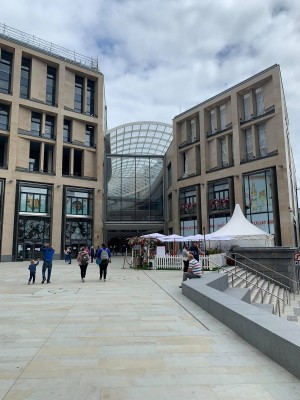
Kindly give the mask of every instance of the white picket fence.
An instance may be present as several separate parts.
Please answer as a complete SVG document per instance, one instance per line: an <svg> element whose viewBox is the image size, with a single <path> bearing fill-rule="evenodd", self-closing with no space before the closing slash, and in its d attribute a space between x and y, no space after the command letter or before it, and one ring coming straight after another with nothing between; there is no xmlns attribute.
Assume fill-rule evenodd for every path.
<svg viewBox="0 0 300 400"><path fill-rule="evenodd" d="M183 266L183 260L182 256L175 256L169 255L171 256L155 256L153 268L156 269L176 269L181 270Z"/></svg>
<svg viewBox="0 0 300 400"><path fill-rule="evenodd" d="M155 256L155 260L152 260L153 265L153 269L176 269L181 270L183 267L183 260L182 256ZM208 268L211 270L216 267L225 265L226 261L225 260L226 253L217 254L204 257L200 257L200 261L205 269Z"/></svg>

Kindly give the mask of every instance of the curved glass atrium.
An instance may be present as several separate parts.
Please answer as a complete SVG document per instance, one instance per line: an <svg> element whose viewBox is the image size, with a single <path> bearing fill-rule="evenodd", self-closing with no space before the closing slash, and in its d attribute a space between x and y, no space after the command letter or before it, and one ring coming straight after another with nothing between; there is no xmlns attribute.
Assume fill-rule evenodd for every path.
<svg viewBox="0 0 300 400"><path fill-rule="evenodd" d="M109 130L106 136L107 143L106 160L106 176L107 194L106 199L107 203L106 212L106 217L107 221L124 221L139 222L164 221L163 208L163 162L164 156L173 138L173 129L172 125L155 122L144 122L135 122L119 126L113 129Z"/></svg>

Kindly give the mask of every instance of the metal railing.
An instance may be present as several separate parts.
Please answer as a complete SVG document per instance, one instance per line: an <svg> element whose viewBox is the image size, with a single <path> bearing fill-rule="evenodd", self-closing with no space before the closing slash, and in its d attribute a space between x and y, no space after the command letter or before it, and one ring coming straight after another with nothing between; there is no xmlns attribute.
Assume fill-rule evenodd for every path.
<svg viewBox="0 0 300 400"><path fill-rule="evenodd" d="M26 33L1 23L0 24L0 37L17 43L27 47L59 58L85 67L98 72L99 70L98 63L98 59L96 58L89 57L63 47Z"/></svg>
<svg viewBox="0 0 300 400"><path fill-rule="evenodd" d="M247 271L244 267L240 267L245 270L246 274L245 278L239 275L236 271L237 264L232 267L233 269L230 270L226 267L215 264L218 268L218 274L222 268L223 271L231 274L231 283L234 288L234 281L233 277L235 276L245 282L246 282L246 286L251 285L254 287L258 288L261 295L261 304L263 304L265 295L269 294L271 298L274 297L276 298L276 303L277 307L276 310L276 314L278 310L279 317L281 316L280 305L280 300L282 303L282 312L284 312L284 308L285 304L290 304L290 288L282 283L275 280L265 275L265 277L259 276L264 279L268 282L268 281L272 280L274 284L280 286L283 290L283 295L282 297L264 288L258 284L259 280L255 269L247 267L253 270L255 274L251 273L252 276L256 276L256 283L251 282L247 275ZM233 258L229 257L228 258L236 262ZM233 271L234 268L234 272Z"/></svg>
<svg viewBox="0 0 300 400"><path fill-rule="evenodd" d="M232 255L242 257L246 260L261 267L265 270L269 271L273 276L276 276L283 280L283 279L289 282L289 288L293 288L294 299L295 297L295 290L294 290L296 287L296 293L299 294L299 281L289 278L285 275L270 268L254 260L249 258L242 254L238 253L231 253ZM257 273L267 277L269 276L260 271L258 271L251 267L246 264L245 264L240 261L238 261L234 258L235 262L237 261L238 263L242 265L244 269L247 268L253 269L258 272ZM280 285L286 286L288 285L285 285L277 279L280 283ZM269 278L273 280L275 279L273 278Z"/></svg>

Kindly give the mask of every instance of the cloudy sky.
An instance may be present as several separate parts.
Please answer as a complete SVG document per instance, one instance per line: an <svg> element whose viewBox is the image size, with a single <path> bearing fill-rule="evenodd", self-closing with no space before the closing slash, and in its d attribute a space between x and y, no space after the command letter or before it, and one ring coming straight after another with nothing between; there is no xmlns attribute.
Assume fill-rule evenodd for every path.
<svg viewBox="0 0 300 400"><path fill-rule="evenodd" d="M174 116L276 63L280 64L289 115L291 136L298 177L300 187L300 142L297 137L300 124L300 96L299 85L300 63L300 2L296 0L218 0L213 2L209 0L51 0L9 0L1 10L0 22L83 54L98 58L101 72L105 75L106 99L108 110L108 127L112 128L123 123L141 120L151 120L171 123Z"/></svg>

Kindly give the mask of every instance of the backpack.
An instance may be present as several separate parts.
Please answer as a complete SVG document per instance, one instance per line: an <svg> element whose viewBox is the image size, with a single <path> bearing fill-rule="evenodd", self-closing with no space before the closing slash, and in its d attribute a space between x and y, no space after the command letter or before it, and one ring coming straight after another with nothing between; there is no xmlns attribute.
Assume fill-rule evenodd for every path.
<svg viewBox="0 0 300 400"><path fill-rule="evenodd" d="M88 265L89 259L89 257L87 253L82 253L81 256L80 265Z"/></svg>
<svg viewBox="0 0 300 400"><path fill-rule="evenodd" d="M106 261L108 264L108 258L109 258L107 250L103 249L101 252L100 258L102 262L103 260L105 264Z"/></svg>

